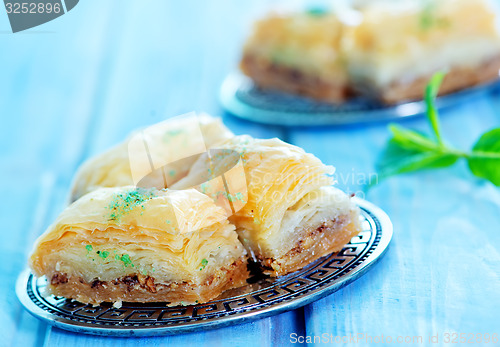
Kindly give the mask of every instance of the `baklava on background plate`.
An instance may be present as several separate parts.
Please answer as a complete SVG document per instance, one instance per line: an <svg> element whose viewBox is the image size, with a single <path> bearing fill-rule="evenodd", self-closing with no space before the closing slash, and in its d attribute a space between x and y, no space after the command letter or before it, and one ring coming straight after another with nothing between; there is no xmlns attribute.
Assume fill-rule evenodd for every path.
<svg viewBox="0 0 500 347"><path fill-rule="evenodd" d="M396 103L401 101L422 98L426 83L436 71L443 70L448 72L440 88L440 94L445 94L493 80L498 79L500 66L500 16L492 1L484 0L434 0L430 1L376 1L367 3L359 9L363 19L360 24L351 28L344 41L344 48L351 85L360 93L387 103Z"/></svg>
<svg viewBox="0 0 500 347"><path fill-rule="evenodd" d="M497 79L500 67L500 37L498 4L487 0L416 0L398 1L376 0L362 2L355 8L341 7L331 11L309 11L285 14L272 14L256 23L253 32L244 46L241 68L258 86L307 96L317 100L338 103L343 101L351 95L359 95L389 104L422 98L425 85L432 74L440 70L449 71L440 90L441 95Z"/></svg>
<svg viewBox="0 0 500 347"><path fill-rule="evenodd" d="M252 35L245 44L244 53L240 66L242 71L253 79L256 84L264 88L276 89L292 93L306 95L319 100L342 102L348 97L349 91L348 78L341 49L341 41L344 29L341 21L335 14L328 14L298 13L290 16L274 14L256 23Z"/></svg>

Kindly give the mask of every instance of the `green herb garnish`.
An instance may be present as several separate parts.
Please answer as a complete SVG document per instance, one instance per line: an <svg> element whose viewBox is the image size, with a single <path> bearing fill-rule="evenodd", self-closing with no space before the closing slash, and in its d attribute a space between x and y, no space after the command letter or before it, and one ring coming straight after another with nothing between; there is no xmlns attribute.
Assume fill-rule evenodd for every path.
<svg viewBox="0 0 500 347"><path fill-rule="evenodd" d="M201 191L204 194L208 193L207 192L207 188L209 188L209 184L206 182L205 182L200 185Z"/></svg>
<svg viewBox="0 0 500 347"><path fill-rule="evenodd" d="M100 252L99 251L97 252L101 258L106 259L108 257L109 253L108 251L104 251Z"/></svg>
<svg viewBox="0 0 500 347"><path fill-rule="evenodd" d="M441 135L439 117L435 104L435 99L445 74L440 71L432 77L425 91L425 102L427 107L426 116L433 132L432 136L398 126L394 124L390 125L389 129L393 135L377 164L378 181L387 177L399 174L428 169L449 167L462 158L466 160L471 171L474 175L488 180L494 184L500 187L500 128L493 129L483 134L469 152L460 151L446 144ZM370 182L371 185L378 182Z"/></svg>
<svg viewBox="0 0 500 347"><path fill-rule="evenodd" d="M123 254L120 258L120 259L123 263L125 267L128 267L130 265L132 267L134 267L134 265L131 260L129 255L127 254Z"/></svg>
<svg viewBox="0 0 500 347"><path fill-rule="evenodd" d="M142 204L155 196L154 191L140 188L137 188L123 193L119 193L115 195L113 199L107 208L111 211L108 220L113 221L119 222L122 216L130 212L140 205L143 211L146 207Z"/></svg>
<svg viewBox="0 0 500 347"><path fill-rule="evenodd" d="M201 266L199 270L201 271L202 270L207 266L208 262L208 260L206 259L202 259L201 264Z"/></svg>
<svg viewBox="0 0 500 347"><path fill-rule="evenodd" d="M86 245L85 247L88 252L91 252L93 249L92 245L88 244L90 245Z"/></svg>
<svg viewBox="0 0 500 347"><path fill-rule="evenodd" d="M329 12L329 10L323 7L310 7L305 11L307 15L309 15L315 17L321 17L327 15Z"/></svg>
<svg viewBox="0 0 500 347"><path fill-rule="evenodd" d="M445 28L450 26L450 22L447 18L443 17L438 17L436 9L437 5L435 1L428 1L424 6L420 15L419 21L419 25L422 30L426 31L434 27L438 27Z"/></svg>
<svg viewBox="0 0 500 347"><path fill-rule="evenodd" d="M174 130L166 131L163 137L163 141L165 142L169 142L172 138L177 136L184 132L183 131L182 129L178 129Z"/></svg>

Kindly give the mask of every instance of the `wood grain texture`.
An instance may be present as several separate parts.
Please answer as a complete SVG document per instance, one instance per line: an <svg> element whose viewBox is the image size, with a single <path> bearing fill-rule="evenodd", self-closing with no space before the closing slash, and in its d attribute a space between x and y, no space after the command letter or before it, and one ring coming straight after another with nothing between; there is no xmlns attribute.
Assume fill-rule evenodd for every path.
<svg viewBox="0 0 500 347"><path fill-rule="evenodd" d="M366 198L383 208L392 219L395 229L393 242L387 256L368 274L339 292L304 308L252 323L206 332L167 337L136 339L107 338L75 334L48 327L25 312L15 298L14 284L34 240L54 219L66 203L67 191L76 168L82 161L122 140L130 131L188 111L201 111L224 116L224 121L237 134L248 133L257 137L278 137L303 147L336 168L339 187L363 196L362 185L374 169L374 161L388 137L386 125L286 129L240 121L222 112L217 101L218 89L224 77L236 67L241 43L253 15L263 11L270 2L200 1L120 1L82 1L70 13L29 32L12 35L5 17L0 18L1 42L0 126L1 202L0 217L4 242L0 243L5 280L0 283L0 319L1 345L26 346L130 346L138 344L146 346L173 345L228 346L251 345L260 346L289 344L290 334L347 336L359 334L394 336L425 336L448 332L499 333L500 250L500 189L472 177L463 163L449 169L398 177L383 182L366 194ZM458 147L469 148L480 133L500 123L500 93L486 93L443 111L442 127L447 139ZM423 117L401 122L415 129L428 130Z"/></svg>

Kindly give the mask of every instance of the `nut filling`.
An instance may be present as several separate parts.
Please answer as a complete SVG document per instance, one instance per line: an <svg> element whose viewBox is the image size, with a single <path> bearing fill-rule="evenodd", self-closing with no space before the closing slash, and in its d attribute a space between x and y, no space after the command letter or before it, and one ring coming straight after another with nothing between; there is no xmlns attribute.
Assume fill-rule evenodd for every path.
<svg viewBox="0 0 500 347"><path fill-rule="evenodd" d="M226 266L207 276L203 283L194 283L185 281L162 283L155 283L155 277L139 274L135 274L108 281L103 281L97 278L87 282L82 277L69 275L65 273L55 272L50 278L49 288L53 295L76 299L81 302L95 304L103 302L115 302L117 298L122 301L145 302L151 301L152 296L158 302L166 302L175 304L207 301L216 297L221 291L241 286L245 284L248 277L247 262L243 259L239 259L230 265Z"/></svg>
<svg viewBox="0 0 500 347"><path fill-rule="evenodd" d="M343 217L322 223L319 227L304 232L304 236L297 242L295 247L282 256L274 258L265 258L260 255L257 257L260 261L265 273L274 276L279 276L302 268L304 262L311 262L316 260L327 254L338 251L354 236L359 232L357 225L347 217Z"/></svg>

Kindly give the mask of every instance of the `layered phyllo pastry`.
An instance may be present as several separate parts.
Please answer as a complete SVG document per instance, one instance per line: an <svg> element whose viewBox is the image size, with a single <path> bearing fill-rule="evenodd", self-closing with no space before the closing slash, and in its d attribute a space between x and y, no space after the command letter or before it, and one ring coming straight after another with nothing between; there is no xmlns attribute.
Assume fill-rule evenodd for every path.
<svg viewBox="0 0 500 347"><path fill-rule="evenodd" d="M245 44L243 55L240 66L242 71L253 79L256 84L264 88L281 90L287 92L305 95L316 99L337 102L344 101L349 93L348 80L341 48L341 42L343 31L343 25L336 14L314 11L289 15L274 14L255 23L253 33Z"/></svg>
<svg viewBox="0 0 500 347"><path fill-rule="evenodd" d="M440 88L440 93L444 94L498 78L500 66L500 51L499 16L491 1L483 0L438 0L416 1L377 1L367 2L360 10L363 19L346 37L344 48L351 83L359 92L387 103L395 103L402 100L422 98L425 86L434 72L441 70L448 71Z"/></svg>
<svg viewBox="0 0 500 347"><path fill-rule="evenodd" d="M395 1L380 0L376 1L361 1L356 8L339 8L335 11L318 11L281 15L272 15L258 22L244 49L241 68L260 87L296 93L324 101L337 103L350 95L361 95L390 104L408 100L422 98L425 85L432 74L440 70L448 71L440 90L441 94L447 93L497 79L500 67L500 37L497 4L487 0L417 0Z"/></svg>
<svg viewBox="0 0 500 347"><path fill-rule="evenodd" d="M239 241L233 225L229 223L224 209L216 205L213 199L193 189L179 191L125 187L121 188L100 188L82 197L65 209L58 218L37 241L30 259L30 266L35 275L47 277L49 291L55 295L77 300L84 303L97 304L103 302L166 302L170 305L202 303L217 297L225 290L243 285L248 275L245 249Z"/></svg>
<svg viewBox="0 0 500 347"><path fill-rule="evenodd" d="M85 162L79 169L74 179L71 194L71 200L74 201L85 194L101 187L117 187L131 185L146 187L167 188L186 174L198 156L217 144L233 136L231 132L222 123L220 119L204 114L198 115L192 113L167 120L145 129L134 132L125 141Z"/></svg>
<svg viewBox="0 0 500 347"><path fill-rule="evenodd" d="M283 275L302 268L311 262L332 252L340 250L350 239L360 231L358 209L346 194L330 186L334 183L331 176L335 168L323 164L319 159L299 148L276 139L263 140L245 136L237 136L219 145L221 149L230 150L226 156L224 150L213 156L206 154L201 156L193 166L187 176L173 185L173 189L184 189L197 186L202 181L207 180L207 175L216 177L234 166L233 152L237 152L241 155L246 181L246 192L235 192L232 200L243 200L240 206L229 219L235 226L241 240L254 260L260 264L265 272L273 276ZM211 188L206 185L198 186L203 191Z"/></svg>

